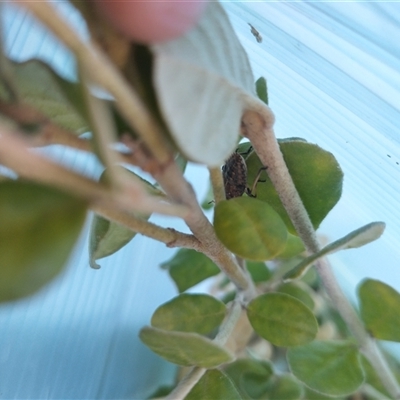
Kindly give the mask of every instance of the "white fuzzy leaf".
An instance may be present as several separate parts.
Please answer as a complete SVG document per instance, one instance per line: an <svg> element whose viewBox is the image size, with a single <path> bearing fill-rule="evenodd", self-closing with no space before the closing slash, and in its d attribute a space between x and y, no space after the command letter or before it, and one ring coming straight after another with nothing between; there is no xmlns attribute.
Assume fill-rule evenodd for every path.
<svg viewBox="0 0 400 400"><path fill-rule="evenodd" d="M181 151L191 160L213 166L220 165L233 151L237 142L242 114L245 107L246 96L255 96L254 80L246 53L239 42L226 14L218 2L210 2L198 25L184 36L172 41L153 46L154 56L154 83L160 107L174 139Z"/></svg>

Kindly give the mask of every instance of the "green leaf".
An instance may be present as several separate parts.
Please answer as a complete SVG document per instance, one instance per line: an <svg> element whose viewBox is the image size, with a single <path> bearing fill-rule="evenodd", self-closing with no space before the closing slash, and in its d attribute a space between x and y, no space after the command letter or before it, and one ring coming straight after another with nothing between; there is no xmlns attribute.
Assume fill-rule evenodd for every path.
<svg viewBox="0 0 400 400"><path fill-rule="evenodd" d="M293 297L286 294L278 293L268 293L257 297L248 304L247 313L250 322L255 331L262 337L277 346L296 346L310 342L315 338L318 328L317 321L309 308L300 301Z"/></svg>
<svg viewBox="0 0 400 400"><path fill-rule="evenodd" d="M283 277L285 281L289 281L301 278L311 267L315 261L329 254L331 254L340 250L350 249L360 247L377 239L382 235L386 225L382 222L373 222L355 230L338 240L337 240L326 246L321 250L304 259L294 268L288 272Z"/></svg>
<svg viewBox="0 0 400 400"><path fill-rule="evenodd" d="M343 174L338 163L332 154L324 150L318 146L298 139L287 139L285 140L279 140L280 147L291 176L298 192L309 215L315 229L317 229L322 221L340 198L342 189ZM260 177L254 194L256 195L258 199L268 203L277 211L284 221L287 226L290 233L297 234L272 184L265 171L263 171ZM246 159L248 170L248 185L251 189L262 166L262 165L256 153L252 152Z"/></svg>
<svg viewBox="0 0 400 400"><path fill-rule="evenodd" d="M168 125L173 139L182 153L190 160L213 166L220 166L227 157L234 151L239 134L242 112L245 106L246 96L255 96L254 80L247 56L236 35L222 6L217 2L210 2L197 25L179 38L152 46L154 57L154 86L163 116Z"/></svg>
<svg viewBox="0 0 400 400"><path fill-rule="evenodd" d="M214 207L214 197L213 190L211 185L209 185L206 195L201 204L201 206L204 210L208 210Z"/></svg>
<svg viewBox="0 0 400 400"><path fill-rule="evenodd" d="M260 77L256 82L256 89L257 95L259 98L261 100L266 104L268 105L268 97L267 82L265 78L264 77Z"/></svg>
<svg viewBox="0 0 400 400"><path fill-rule="evenodd" d="M19 63L12 62L17 89L23 101L39 110L55 123L60 126L71 131L81 134L87 130L88 124L84 117L86 111L80 85L66 80L57 75L48 65L41 61L33 59L25 62ZM5 98L6 92L0 82L0 97Z"/></svg>
<svg viewBox="0 0 400 400"><path fill-rule="evenodd" d="M89 241L89 261L92 268L97 269L101 267L95 261L113 254L119 250L132 240L137 233L127 227L108 220L98 215L94 215L91 226ZM128 171L143 182L146 188L147 192L153 195L163 195L163 193L147 181L143 179L131 171ZM131 214L139 219L144 219L146 220L150 218L150 214L137 213L136 212ZM108 172L106 169L100 177L100 182L107 182L108 176Z"/></svg>
<svg viewBox="0 0 400 400"><path fill-rule="evenodd" d="M140 332L139 336L143 343L147 345L154 352L165 359L175 364L187 366L196 366L206 368L214 368L224 363L232 362L234 357L230 352L214 343L209 339L195 333L191 333L170 331L149 327L144 327Z"/></svg>
<svg viewBox="0 0 400 400"><path fill-rule="evenodd" d="M11 181L0 181L0 301L8 301L20 298L32 294L59 274L65 265L84 224L86 212L86 203L70 195L53 188L27 182Z"/></svg>
<svg viewBox="0 0 400 400"><path fill-rule="evenodd" d="M242 400L242 398L228 377L224 373L219 370L213 369L215 370L208 370L196 384L185 398L185 400L200 400L211 399L215 400L219 399L232 400Z"/></svg>
<svg viewBox="0 0 400 400"><path fill-rule="evenodd" d="M366 279L361 284L358 290L358 294L360 301L360 309L361 317L370 333L377 339L400 342L400 317L399 313L400 305L400 294L392 287L380 281L371 279Z"/></svg>
<svg viewBox="0 0 400 400"><path fill-rule="evenodd" d="M167 397L168 393L169 395L175 387L175 385L161 385L152 392L146 399L147 400L153 400L155 399Z"/></svg>
<svg viewBox="0 0 400 400"><path fill-rule="evenodd" d="M189 249L180 249L174 256L173 258L161 264L161 268L168 268L171 277L174 281L178 288L179 292L182 292L210 277L220 273L219 269L214 262L202 253Z"/></svg>
<svg viewBox="0 0 400 400"><path fill-rule="evenodd" d="M91 226L89 242L90 266L95 269L99 269L101 267L95 262L97 260L113 254L132 240L137 233L124 226L108 220L98 215L94 215Z"/></svg>
<svg viewBox="0 0 400 400"><path fill-rule="evenodd" d="M315 391L306 386L304 388L304 397L302 398L309 400L333 400L331 399L338 400L348 400L350 399L346 396L336 396L334 397L322 394L322 393Z"/></svg>
<svg viewBox="0 0 400 400"><path fill-rule="evenodd" d="M260 262L248 261L246 263L247 269L251 276L254 283L258 283L267 281L268 280L272 277L272 274L264 262Z"/></svg>
<svg viewBox="0 0 400 400"><path fill-rule="evenodd" d="M286 245L284 249L279 255L279 259L290 259L299 254L305 251L305 248L303 243L301 239L297 236L290 233L288 233L288 235Z"/></svg>
<svg viewBox="0 0 400 400"><path fill-rule="evenodd" d="M310 288L306 285L302 285L300 281L299 283L288 283L280 285L278 289L278 292L287 294L299 300L307 306L310 310L314 310L314 301L309 293Z"/></svg>
<svg viewBox="0 0 400 400"><path fill-rule="evenodd" d="M214 225L217 236L228 249L237 255L243 258L256 261L262 261L274 258L285 248L287 237L287 230L282 220L276 212L268 205L256 199L248 197L240 197L220 202L215 206L214 219Z"/></svg>
<svg viewBox="0 0 400 400"><path fill-rule="evenodd" d="M243 358L237 360L234 362L225 366L224 370L229 377L233 382L244 399L248 399L259 398L267 389L269 380L273 374L273 368L269 362Z"/></svg>
<svg viewBox="0 0 400 400"><path fill-rule="evenodd" d="M289 349L287 354L288 360L291 370L296 377L312 389L326 395L337 396L349 395L357 390L364 381L364 374L360 364L359 352L356 345L348 341L315 341L306 345Z"/></svg>
<svg viewBox="0 0 400 400"><path fill-rule="evenodd" d="M222 323L226 313L226 308L225 304L211 296L203 294L181 294L170 301L158 307L151 319L151 326L166 330L186 332L194 332L200 334L208 334Z"/></svg>
<svg viewBox="0 0 400 400"><path fill-rule="evenodd" d="M302 386L297 379L296 379L290 374L274 375L268 383L266 394L268 399L275 400L299 400L303 398L304 390ZM265 396L262 397L265 398Z"/></svg>

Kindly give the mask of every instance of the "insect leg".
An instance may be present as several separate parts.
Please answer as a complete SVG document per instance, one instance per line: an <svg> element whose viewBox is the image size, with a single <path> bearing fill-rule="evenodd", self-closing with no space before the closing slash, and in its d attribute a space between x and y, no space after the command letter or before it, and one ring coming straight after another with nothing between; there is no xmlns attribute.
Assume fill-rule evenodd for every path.
<svg viewBox="0 0 400 400"><path fill-rule="evenodd" d="M265 180L260 180L261 173L267 169L268 167L266 166L264 166L260 168L258 172L251 188L248 187L246 190L247 195L251 197L256 197L256 186L258 182L265 182Z"/></svg>

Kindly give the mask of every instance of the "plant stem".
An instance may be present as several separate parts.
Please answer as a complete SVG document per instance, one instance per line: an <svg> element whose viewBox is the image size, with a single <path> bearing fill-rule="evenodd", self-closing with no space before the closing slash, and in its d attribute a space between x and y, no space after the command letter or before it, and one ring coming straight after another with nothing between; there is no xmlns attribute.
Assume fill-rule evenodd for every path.
<svg viewBox="0 0 400 400"><path fill-rule="evenodd" d="M205 368L193 367L189 372L179 383L176 387L164 400L184 400L187 395L198 382L208 369Z"/></svg>
<svg viewBox="0 0 400 400"><path fill-rule="evenodd" d="M116 193L110 192L105 186L65 168L45 158L30 150L23 138L18 132L13 132L6 128L0 125L0 162L5 166L12 170L21 177L30 180L43 184L50 185L62 190L72 193L84 199L90 204L95 204L106 205L119 209L132 211L132 209L146 213L158 212L178 216L185 216L189 210L179 205L162 202L157 198L149 195L141 183L136 179L130 179L126 186Z"/></svg>
<svg viewBox="0 0 400 400"><path fill-rule="evenodd" d="M215 203L217 204L221 201L226 199L224 185L222 174L220 168L209 168L210 178L211 183L213 191L214 199Z"/></svg>
<svg viewBox="0 0 400 400"><path fill-rule="evenodd" d="M267 172L295 228L309 253L312 254L318 252L320 248L312 223L291 178L273 131L274 118L272 112L260 102L253 101L252 111L248 111L243 115L242 134L249 138L263 165L268 167ZM355 311L343 293L334 276L329 265L325 259L320 259L316 266L326 291L353 334L361 346L361 350L369 360L385 387L393 398L400 398L400 387L388 365L374 342L369 336Z"/></svg>
<svg viewBox="0 0 400 400"><path fill-rule="evenodd" d="M226 344L226 343L233 331L241 315L242 307L239 301L233 301L230 305L227 316L221 326L218 333L213 341L217 344L222 346Z"/></svg>
<svg viewBox="0 0 400 400"><path fill-rule="evenodd" d="M226 345L225 344L234 330L237 323L241 315L242 307L239 301L233 301L230 306L226 317L220 328L219 332L213 341L220 346ZM197 367L193 367L187 375L181 380L176 388L167 396L165 400L183 400L186 396L198 382L207 370L208 369Z"/></svg>
<svg viewBox="0 0 400 400"><path fill-rule="evenodd" d="M111 145L116 142L117 135L115 125L109 108L104 101L92 95L90 88L93 82L89 79L90 73L83 65L78 65L82 85L81 85L91 129L93 137L94 148L100 160L107 169L109 176L108 182L112 188L123 187L123 174L119 174L114 167L118 161L117 153L112 150Z"/></svg>
<svg viewBox="0 0 400 400"><path fill-rule="evenodd" d="M235 285L241 290L251 290L252 293L256 294L253 283L235 261L232 255L222 244L217 237L212 225L205 216L197 201L195 194L191 186L184 178L181 172L174 161L169 163L153 173L154 177L164 190L167 195L175 202L186 206L189 210L184 220L195 236L201 243L204 249L204 254L214 261Z"/></svg>
<svg viewBox="0 0 400 400"><path fill-rule="evenodd" d="M16 0L13 2L18 5L22 5L30 11L60 39L74 53L77 58L91 73L91 79L110 93L114 98L117 106L125 119L141 137L156 159L162 164L168 162L171 156L171 152L167 141L160 128L143 103L122 75L107 57L97 48L90 44L86 44L56 11L48 1L32 2L26 2L22 3Z"/></svg>
<svg viewBox="0 0 400 400"><path fill-rule="evenodd" d="M201 243L192 235L185 234L169 228L164 228L145 220L136 217L130 213L117 209L114 207L109 207L101 205L93 205L91 208L95 213L111 221L115 222L143 235L164 243L169 247L183 247L196 250L197 251L202 251Z"/></svg>
<svg viewBox="0 0 400 400"><path fill-rule="evenodd" d="M376 341L370 337L368 337L363 349L364 354L375 368L376 372L384 386L394 399L400 399L400 390L398 382L388 364L381 351L378 347Z"/></svg>
<svg viewBox="0 0 400 400"><path fill-rule="evenodd" d="M36 147L46 146L53 144L58 144L68 146L79 150L91 152L92 150L92 145L88 140L79 138L77 134L60 127L54 123L42 113L27 104L19 103L8 103L0 100L0 113L5 115L21 125L38 125L38 132L31 136L30 139L29 145Z"/></svg>

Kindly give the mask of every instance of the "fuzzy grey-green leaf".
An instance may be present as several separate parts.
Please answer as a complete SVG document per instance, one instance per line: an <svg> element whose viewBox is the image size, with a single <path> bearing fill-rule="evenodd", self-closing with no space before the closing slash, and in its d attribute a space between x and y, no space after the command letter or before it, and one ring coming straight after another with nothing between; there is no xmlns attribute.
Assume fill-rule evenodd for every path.
<svg viewBox="0 0 400 400"><path fill-rule="evenodd" d="M112 221L110 221L98 215L94 215L91 226L89 242L89 261L92 268L97 269L101 267L96 262L97 260L113 254L119 250L132 240L135 236L136 232L125 226ZM164 194L159 190L150 183L131 171L128 171L133 175L141 180L148 192L153 195L160 196ZM151 216L148 214L144 214L135 212L137 213L132 213L132 217L146 220ZM100 177L100 182L106 183L109 178L108 170L106 169Z"/></svg>
<svg viewBox="0 0 400 400"><path fill-rule="evenodd" d="M358 294L360 301L360 314L369 332L377 339L400 342L400 317L399 313L400 305L400 293L390 286L383 282L371 279L366 279L361 284L358 290Z"/></svg>
<svg viewBox="0 0 400 400"><path fill-rule="evenodd" d="M351 232L347 235L331 243L318 252L304 259L295 267L284 275L284 280L289 281L301 278L311 267L315 261L327 255L341 250L357 248L376 240L382 235L386 225L384 222L372 222Z"/></svg>
<svg viewBox="0 0 400 400"><path fill-rule="evenodd" d="M240 358L235 361L225 366L224 371L233 382L244 399L248 399L259 398L263 395L267 388L269 379L273 376L273 365L266 361L248 358Z"/></svg>
<svg viewBox="0 0 400 400"><path fill-rule="evenodd" d="M287 230L280 216L268 205L256 199L248 197L239 197L224 201L219 202L215 208L214 217L214 225L217 236L226 247L231 251L241 257L249 260L260 261L271 259L277 256L285 247L287 239Z"/></svg>
<svg viewBox="0 0 400 400"><path fill-rule="evenodd" d="M310 294L311 290L308 285L307 285L302 282L298 282L294 283L285 283L279 286L277 290L280 293L284 293L296 298L306 305L310 310L314 310L314 301Z"/></svg>
<svg viewBox="0 0 400 400"><path fill-rule="evenodd" d="M178 288L179 292L182 292L210 277L220 273L219 269L214 262L202 253L196 251L191 249L180 249L173 257L173 258L161 264L161 268L167 268L171 277L174 281Z"/></svg>
<svg viewBox="0 0 400 400"><path fill-rule="evenodd" d="M297 138L291 138L278 141L291 176L298 192L310 217L312 224L316 230L322 221L340 198L342 189L343 178L343 174L337 161L333 155L329 152L316 145ZM290 233L297 234L290 219L285 210L275 189L266 172L262 172L255 190L258 199L264 201L273 207L279 214L284 221ZM260 170L263 166L256 153L252 152L246 159L248 170L248 186L252 187Z"/></svg>
<svg viewBox="0 0 400 400"><path fill-rule="evenodd" d="M208 370L196 384L185 398L185 400L203 400L207 399L220 400L242 400L242 398L237 390L230 380L222 371L215 369L211 370Z"/></svg>
<svg viewBox="0 0 400 400"><path fill-rule="evenodd" d="M273 376L268 383L267 389L265 394L263 398L271 399L276 400L298 400L303 399L304 392L304 388L296 378L291 374L286 373L286 374L277 375Z"/></svg>
<svg viewBox="0 0 400 400"><path fill-rule="evenodd" d="M214 297L204 294L181 294L157 308L152 317L151 324L154 327L169 330L185 332L194 332L200 334L207 334L220 325L226 314L226 305Z"/></svg>
<svg viewBox="0 0 400 400"><path fill-rule="evenodd" d="M154 86L163 116L167 123L173 139L183 154L190 160L218 167L234 150L239 134L241 117L244 106L244 96L255 96L254 80L247 56L236 35L222 6L217 2L210 2L196 27L177 39L152 46L154 54Z"/></svg>
<svg viewBox="0 0 400 400"><path fill-rule="evenodd" d="M256 332L262 337L277 346L283 346L287 347L294 346L298 346L310 342L315 338L318 328L317 322L313 314L307 306L297 299L289 295L281 293L267 293L257 297L248 304L247 309L247 314L250 322Z"/></svg>
<svg viewBox="0 0 400 400"><path fill-rule="evenodd" d="M207 338L195 333L178 332L165 330L151 327L145 327L140 332L140 339L154 352L165 359L175 364L187 366L196 366L206 368L215 368L222 364L233 361L234 357L229 351L217 345Z"/></svg>
<svg viewBox="0 0 400 400"><path fill-rule="evenodd" d="M306 345L292 348L288 350L287 357L291 370L296 377L312 389L327 395L338 396L349 395L354 392L360 387L364 380L364 373L360 363L360 356L356 345L349 341L315 341Z"/></svg>
<svg viewBox="0 0 400 400"><path fill-rule="evenodd" d="M66 129L80 134L86 131L88 127L88 122L84 119L85 111L81 90L78 83L70 82L62 78L53 71L50 66L41 61L36 59L32 59L21 63L12 62L17 89L23 101L42 112L55 123ZM0 96L4 98L5 92L0 83Z"/></svg>

